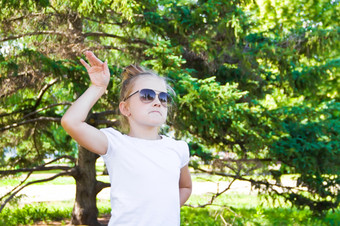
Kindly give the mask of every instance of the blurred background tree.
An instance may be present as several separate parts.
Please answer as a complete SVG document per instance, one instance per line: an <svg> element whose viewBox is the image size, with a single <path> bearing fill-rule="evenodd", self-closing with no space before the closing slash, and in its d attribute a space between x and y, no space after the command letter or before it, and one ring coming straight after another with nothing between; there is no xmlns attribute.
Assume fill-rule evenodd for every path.
<svg viewBox="0 0 340 226"><path fill-rule="evenodd" d="M319 215L339 205L340 164L339 145L339 48L339 1L290 1L263 0L259 1L211 1L189 0L178 1L86 0L69 1L51 0L21 1L13 0L1 0L0 63L1 109L0 113L1 149L1 177L26 172L44 171L57 168L61 171L47 180L51 180L59 176L70 175L76 179L76 197L72 220L74 224L97 224L96 194L108 184L96 180L95 164L97 156L76 145L60 126L60 119L68 107L89 85L89 79L79 60L86 50L94 51L101 59L108 59L112 75L107 94L95 105L87 120L91 124L99 128L109 126L119 128L118 93L121 70L130 63L138 63L168 77L177 94L175 111L162 132L188 141L192 157L191 166L198 171L221 175L237 180L250 181L254 188L274 196L283 196L294 205L300 207L307 206ZM283 186L280 179L283 174L296 174L297 186ZM29 183L24 182L1 199L1 210L9 200ZM52 165L61 159L65 159L66 165Z"/></svg>

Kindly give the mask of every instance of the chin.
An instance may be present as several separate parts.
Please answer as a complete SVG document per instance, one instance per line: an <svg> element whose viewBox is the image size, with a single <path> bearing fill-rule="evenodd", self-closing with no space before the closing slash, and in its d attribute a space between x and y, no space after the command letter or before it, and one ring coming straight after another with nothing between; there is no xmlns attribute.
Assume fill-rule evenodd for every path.
<svg viewBox="0 0 340 226"><path fill-rule="evenodd" d="M164 116L160 116L156 117L152 116L154 117L149 117L144 121L147 123L154 124L152 125L159 126L165 123L166 122L166 118Z"/></svg>
<svg viewBox="0 0 340 226"><path fill-rule="evenodd" d="M157 123L153 123L152 126L157 127L161 127L164 123L165 125L165 121L164 121Z"/></svg>
<svg viewBox="0 0 340 226"><path fill-rule="evenodd" d="M154 121L150 121L149 125L155 127L159 127L163 125L166 121L167 120L162 120L160 121L156 120Z"/></svg>

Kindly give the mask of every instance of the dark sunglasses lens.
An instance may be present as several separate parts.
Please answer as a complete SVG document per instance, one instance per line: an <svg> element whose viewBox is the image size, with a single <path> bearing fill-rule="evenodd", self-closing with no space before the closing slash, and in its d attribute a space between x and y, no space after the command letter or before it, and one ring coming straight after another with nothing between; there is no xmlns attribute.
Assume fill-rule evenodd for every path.
<svg viewBox="0 0 340 226"><path fill-rule="evenodd" d="M140 97L141 101L146 102L152 102L155 98L156 94L153 90L147 89L142 89L140 92Z"/></svg>
<svg viewBox="0 0 340 226"><path fill-rule="evenodd" d="M168 103L170 101L170 97L167 93L163 92L159 93L159 98L160 102L164 103Z"/></svg>

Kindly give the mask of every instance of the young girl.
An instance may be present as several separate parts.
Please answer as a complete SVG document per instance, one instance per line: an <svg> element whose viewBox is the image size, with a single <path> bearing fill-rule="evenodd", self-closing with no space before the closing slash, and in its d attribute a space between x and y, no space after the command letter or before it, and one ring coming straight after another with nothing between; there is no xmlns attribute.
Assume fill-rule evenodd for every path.
<svg viewBox="0 0 340 226"><path fill-rule="evenodd" d="M88 113L93 106L105 92L110 79L109 69L106 62L101 61L91 52L85 52L89 64L81 60L88 72L92 83L82 96L78 98L63 116L61 123L65 130L82 146L89 150L102 156L108 169L111 185L110 197L112 210L109 225L123 225L168 226L180 225L180 208L190 196L192 188L191 176L188 169L189 153L188 145L182 141L177 141L159 134L159 127L165 123L170 103L170 97L167 92L168 86L165 79L151 72L145 71L141 67L130 65L123 73L123 78L119 108L121 113L128 124L129 129L127 134L123 134L112 128L98 130L85 122Z"/></svg>

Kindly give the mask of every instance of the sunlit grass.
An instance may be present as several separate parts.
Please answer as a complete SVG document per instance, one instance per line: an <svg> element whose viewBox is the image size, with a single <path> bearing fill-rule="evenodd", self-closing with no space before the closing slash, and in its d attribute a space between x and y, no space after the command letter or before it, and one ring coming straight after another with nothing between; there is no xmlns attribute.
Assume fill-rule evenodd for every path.
<svg viewBox="0 0 340 226"><path fill-rule="evenodd" d="M31 225L35 222L40 221L44 222L44 224L49 225L49 222L56 221L60 222L61 225L64 225L66 221L70 221L73 207L74 203L73 201L60 201L56 202L34 203L33 204L19 205L10 206L4 209L0 214L0 225L12 226L21 225ZM109 200L97 200L97 206L99 213L99 217L109 214L111 210Z"/></svg>
<svg viewBox="0 0 340 226"><path fill-rule="evenodd" d="M209 225L223 225L227 224L234 225L325 225L339 225L340 219L340 211L338 208L335 212L329 211L325 217L321 219L313 216L311 212L307 209L300 210L293 208L281 198L273 200L270 196L266 195L259 196L254 193L243 193L232 191L228 191L216 199L213 204L203 208L194 208L186 206L181 208L181 225ZM73 200L65 201L25 204L20 204L20 200L16 204L7 206L0 214L0 225L30 225L37 221L42 221L48 225L51 221L58 221L62 225L70 221L74 202ZM230 179L218 176L214 176L199 174L192 174L193 182L230 182ZM207 203L211 199L212 193L208 193L201 195L193 194L187 202L188 205L197 206ZM71 177L61 177L51 181L40 184L42 185L75 185L75 180ZM110 200L97 200L97 204L99 211L99 217L110 213ZM16 185L19 181L14 178L8 178L0 181L1 186L11 186ZM32 177L33 180L44 178L51 175L45 174L37 174ZM98 174L97 179L102 181L109 182L109 177ZM294 175L287 175L287 179L294 179Z"/></svg>
<svg viewBox="0 0 340 226"><path fill-rule="evenodd" d="M320 219L313 216L309 210L303 210L293 209L286 207L271 207L264 204L261 206L254 196L247 197L247 195L243 195L233 198L234 194L221 197L220 204L227 202L222 205L209 206L205 208L200 208L182 207L181 212L181 225L186 226L197 225L201 226L220 225L226 225L226 223L230 225L294 225L294 226L315 225L328 226L339 225L340 219L340 211L333 212L329 211L325 218ZM62 225L70 221L73 205L73 201L65 201L61 202L51 202L27 204L23 206L11 206L4 209L0 214L0 225L31 225L38 221L43 222L47 225L53 221L57 221ZM99 212L99 217L110 214L110 204L109 200L97 200L97 204Z"/></svg>
<svg viewBox="0 0 340 226"><path fill-rule="evenodd" d="M203 226L208 225L250 225L248 226L257 225L269 225L267 226L276 225L283 225L306 226L304 225L313 226L328 226L339 225L340 219L340 212L331 213L327 214L325 218L321 219L312 216L310 212L306 210L301 210L282 208L273 208L267 209L262 207L252 208L240 208L238 209L225 207L217 210L213 210L209 208L199 209L201 208L192 208L186 207L181 209L182 215L181 217L182 225L199 225Z"/></svg>
<svg viewBox="0 0 340 226"><path fill-rule="evenodd" d="M231 193L221 195L213 204L202 208L182 207L182 217L181 215L182 225L224 225L228 224L233 225L290 225L298 226L311 225L329 225L331 226L340 224L340 209L338 209L334 212L328 211L327 215L323 218L318 218L312 215L312 212L307 209L299 209L293 208L281 198L276 199L275 203L270 196L266 195L262 197L254 195ZM212 196L207 195L193 195L187 203L192 205L203 204Z"/></svg>

